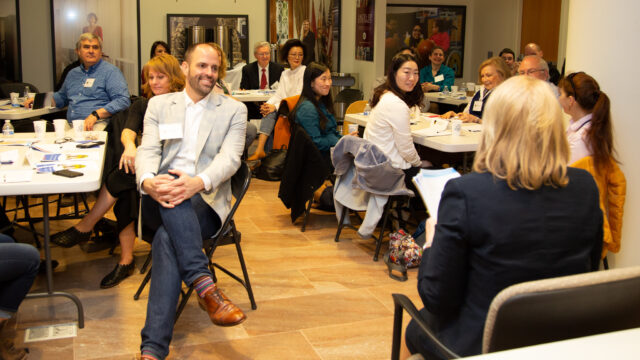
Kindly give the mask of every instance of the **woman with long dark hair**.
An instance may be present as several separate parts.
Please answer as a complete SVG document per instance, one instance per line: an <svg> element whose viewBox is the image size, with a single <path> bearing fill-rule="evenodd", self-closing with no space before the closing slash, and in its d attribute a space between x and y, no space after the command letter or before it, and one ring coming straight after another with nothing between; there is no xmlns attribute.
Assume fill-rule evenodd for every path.
<svg viewBox="0 0 640 360"><path fill-rule="evenodd" d="M330 166L329 150L337 143L341 136L337 129L337 124L333 108L333 102L330 93L332 82L330 69L323 64L312 62L306 67L303 79L303 87L301 95L297 104L291 113L291 117L298 124L303 127Z"/></svg>
<svg viewBox="0 0 640 360"><path fill-rule="evenodd" d="M417 60L414 56L405 54L397 54L392 60L387 75L386 82L375 89L371 102L372 108L371 117L365 129L364 138L376 145L384 152L391 161L393 167L401 169L405 172L405 182L408 188L414 188L410 179L417 174L422 163L414 145L410 127L410 115L413 107L420 106L424 96L422 89L418 84L419 78L419 72ZM431 163L425 162L425 167Z"/></svg>
<svg viewBox="0 0 640 360"><path fill-rule="evenodd" d="M600 199L600 206L603 213L603 229L604 233L602 257L604 258L608 251L618 252L620 248L623 210L626 194L626 178L618 166L614 153L612 122L610 111L610 101L606 93L602 91L594 78L583 72L571 73L558 83L560 94L559 101L565 113L571 116L571 121L566 131L570 149L570 158L569 162L572 166L585 169L592 174L598 186Z"/></svg>

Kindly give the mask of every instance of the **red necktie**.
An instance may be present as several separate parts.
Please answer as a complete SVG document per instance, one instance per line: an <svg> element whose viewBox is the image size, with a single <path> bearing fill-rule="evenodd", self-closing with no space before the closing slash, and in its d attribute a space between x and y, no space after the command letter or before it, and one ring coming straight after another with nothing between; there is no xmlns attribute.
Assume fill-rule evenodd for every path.
<svg viewBox="0 0 640 360"><path fill-rule="evenodd" d="M264 89L267 88L268 82L267 84L266 69L263 68L262 71L262 73L260 85L260 89Z"/></svg>

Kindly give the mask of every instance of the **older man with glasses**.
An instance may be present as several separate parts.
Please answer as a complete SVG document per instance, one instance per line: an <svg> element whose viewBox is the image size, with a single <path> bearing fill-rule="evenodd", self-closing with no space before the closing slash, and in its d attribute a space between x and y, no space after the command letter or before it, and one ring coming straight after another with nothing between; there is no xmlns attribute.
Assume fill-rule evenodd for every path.
<svg viewBox="0 0 640 360"><path fill-rule="evenodd" d="M240 85L240 89L269 89L275 82L279 81L281 74L284 70L283 66L271 61L270 43L262 41L254 44L254 55L256 60L242 68L242 77ZM247 103L249 119L260 119L263 117L260 113L258 104L254 103Z"/></svg>
<svg viewBox="0 0 640 360"><path fill-rule="evenodd" d="M530 55L524 57L520 64L518 71L518 75L525 75L533 77L539 79L548 83L552 88L557 97L559 93L557 86L550 82L550 78L549 69L547 62L542 58L536 55Z"/></svg>

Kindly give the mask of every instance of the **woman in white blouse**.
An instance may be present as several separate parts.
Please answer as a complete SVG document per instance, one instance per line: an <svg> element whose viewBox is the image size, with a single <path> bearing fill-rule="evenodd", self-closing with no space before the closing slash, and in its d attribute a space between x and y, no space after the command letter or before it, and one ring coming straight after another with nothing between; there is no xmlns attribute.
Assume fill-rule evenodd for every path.
<svg viewBox="0 0 640 360"><path fill-rule="evenodd" d="M410 120L411 108L419 106L424 96L421 87L417 85L419 81L419 70L416 59L413 55L399 54L392 59L386 82L375 89L371 104L373 108L364 133L364 138L376 145L390 158L393 167L405 170L405 183L409 189L413 188L411 178L417 174L422 163L414 145L410 127ZM424 166L430 165L429 161L424 161Z"/></svg>
<svg viewBox="0 0 640 360"><path fill-rule="evenodd" d="M290 96L300 95L303 85L303 77L306 67L302 64L305 57L305 46L299 39L290 39L283 45L282 52L283 61L285 61L289 64L290 68L282 72L276 92L270 99L261 106L260 111L263 116L260 126L257 149L247 160L251 161L260 159L266 156L264 149L267 140L274 128L277 118L277 111L282 100Z"/></svg>

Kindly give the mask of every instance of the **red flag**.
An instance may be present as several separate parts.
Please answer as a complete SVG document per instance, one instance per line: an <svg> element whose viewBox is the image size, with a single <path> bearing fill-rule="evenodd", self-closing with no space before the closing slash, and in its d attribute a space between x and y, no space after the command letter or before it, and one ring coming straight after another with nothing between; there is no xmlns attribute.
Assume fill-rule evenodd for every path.
<svg viewBox="0 0 640 360"><path fill-rule="evenodd" d="M310 23L310 26L311 30L314 34L315 38L317 38L316 18L315 15L315 8L314 1L312 0L312 15Z"/></svg>

